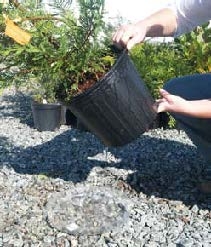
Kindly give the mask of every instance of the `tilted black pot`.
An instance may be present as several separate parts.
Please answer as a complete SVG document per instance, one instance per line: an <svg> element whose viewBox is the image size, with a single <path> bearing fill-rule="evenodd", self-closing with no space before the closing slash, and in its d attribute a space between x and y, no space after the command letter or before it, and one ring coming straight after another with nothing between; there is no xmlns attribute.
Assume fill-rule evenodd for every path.
<svg viewBox="0 0 211 247"><path fill-rule="evenodd" d="M70 103L70 109L88 128L95 135L107 146L122 146L129 143L137 138L148 129L156 117L156 114L152 106L154 102L148 90L137 71L132 61L126 51L123 51L109 72L89 89L80 94L73 97Z"/></svg>
<svg viewBox="0 0 211 247"><path fill-rule="evenodd" d="M33 116L34 126L37 130L42 131L53 131L60 128L61 122L61 105L56 103L54 104L44 104L38 103L33 101L31 104L32 112Z"/></svg>

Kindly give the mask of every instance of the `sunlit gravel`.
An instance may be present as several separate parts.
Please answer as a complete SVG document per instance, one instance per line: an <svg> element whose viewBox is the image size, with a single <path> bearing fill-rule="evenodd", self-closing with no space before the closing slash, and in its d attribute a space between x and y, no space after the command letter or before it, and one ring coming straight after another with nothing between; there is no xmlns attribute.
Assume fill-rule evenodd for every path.
<svg viewBox="0 0 211 247"><path fill-rule="evenodd" d="M211 200L202 198L198 192L196 186L201 177L201 172L204 164L203 159L199 156L195 147L182 130L172 130L154 129L142 135L135 141L123 147L117 148L107 148L92 134L88 132L83 132L64 125L58 130L54 132L40 132L33 128L33 123L30 106L30 97L26 94L11 89L5 91L1 97L0 106L0 247L40 247L83 247L87 246L94 247L139 247L143 246L156 247L174 247L211 246Z"/></svg>

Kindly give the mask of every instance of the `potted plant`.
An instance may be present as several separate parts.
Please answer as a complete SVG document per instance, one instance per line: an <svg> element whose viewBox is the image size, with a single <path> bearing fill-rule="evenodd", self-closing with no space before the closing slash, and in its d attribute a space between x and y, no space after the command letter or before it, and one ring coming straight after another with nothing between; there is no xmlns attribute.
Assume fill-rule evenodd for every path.
<svg viewBox="0 0 211 247"><path fill-rule="evenodd" d="M155 113L152 108L153 101L143 82L139 76L127 52L115 53L108 44L108 36L104 37L106 26L104 20L104 0L78 0L79 12L79 16L76 17L74 13L70 11L61 11L59 15L53 16L46 13L41 9L36 10L26 7L19 8L20 6L5 11L4 15L15 23L14 29L21 28L18 32L18 38L12 33L5 32L6 38L10 37L10 42L2 44L0 53L7 57L7 64L19 67L15 77L27 77L30 79L27 83L34 92L38 92L36 95L36 102L39 98L42 102L62 102L69 107L72 113L79 119L108 146L118 146L123 145L133 140L146 130L155 118ZM23 31L28 33L23 34L23 39L19 40ZM8 26L6 21L6 31Z"/></svg>
<svg viewBox="0 0 211 247"><path fill-rule="evenodd" d="M27 79L26 85L31 89L33 96L33 102L32 106L33 110L38 109L39 113L43 107L45 112L50 109L58 116L58 111L61 111L59 104L62 105L62 109L66 109L73 95L85 90L98 80L109 68L112 64L114 60L108 47L105 43L105 38L99 38L99 34L105 29L105 24L103 20L104 8L104 1L90 0L78 0L79 10L79 18L70 10L64 10L60 9L60 14L56 16L51 15L41 8L37 9L33 2L26 1L20 4L16 1L12 1L10 8L1 9L3 14L1 17L0 26L2 32L1 53L1 57L5 59L8 66L1 71L1 77L6 75L16 79L16 83ZM14 70L11 74L11 67L19 68L14 75ZM29 37L25 43L25 36ZM39 131L43 128L38 127ZM40 114L46 117L46 114ZM36 112L32 115L36 116Z"/></svg>

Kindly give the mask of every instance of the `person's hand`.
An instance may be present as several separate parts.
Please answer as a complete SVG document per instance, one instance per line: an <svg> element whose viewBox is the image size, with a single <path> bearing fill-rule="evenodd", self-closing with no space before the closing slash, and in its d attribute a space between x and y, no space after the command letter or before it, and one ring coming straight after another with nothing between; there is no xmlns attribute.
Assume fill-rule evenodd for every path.
<svg viewBox="0 0 211 247"><path fill-rule="evenodd" d="M147 28L144 22L139 22L139 23L121 26L114 34L112 39L115 46L116 46L121 49L123 48L127 48L129 50L136 44L143 42L146 36L147 30Z"/></svg>
<svg viewBox="0 0 211 247"><path fill-rule="evenodd" d="M190 105L189 101L188 101L184 99L179 96L174 95L170 94L165 90L164 89L160 89L160 93L162 98L157 100L156 101L154 105L154 109L157 113L164 112L174 112L184 114L188 112L191 106Z"/></svg>

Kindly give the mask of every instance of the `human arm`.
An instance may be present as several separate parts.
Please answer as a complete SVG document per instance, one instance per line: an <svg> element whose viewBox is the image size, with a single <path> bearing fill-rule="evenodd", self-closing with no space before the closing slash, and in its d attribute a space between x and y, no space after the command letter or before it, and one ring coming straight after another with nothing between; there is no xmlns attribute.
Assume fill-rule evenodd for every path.
<svg viewBox="0 0 211 247"><path fill-rule="evenodd" d="M195 100L186 100L178 96L170 94L165 90L161 89L160 92L162 98L157 100L154 106L154 108L157 113L162 112L170 112L177 113L188 116L192 117L203 118L211 118L211 99Z"/></svg>
<svg viewBox="0 0 211 247"><path fill-rule="evenodd" d="M197 26L202 24L206 22L211 19L211 0L171 0L166 6L166 7L154 13L148 17L136 23L129 25L125 25L119 28L113 36L113 41L118 47L130 49L136 44L144 41L145 37L156 37L175 36L179 36L192 30Z"/></svg>
<svg viewBox="0 0 211 247"><path fill-rule="evenodd" d="M173 36L174 33L177 27L177 22L176 17L171 9L165 8L161 10L156 12L143 20L140 21L136 23L128 25L124 25L118 29L114 35L113 36L113 43L120 47L125 47L129 50L130 49L136 44L140 43L144 41L145 37L156 37Z"/></svg>

